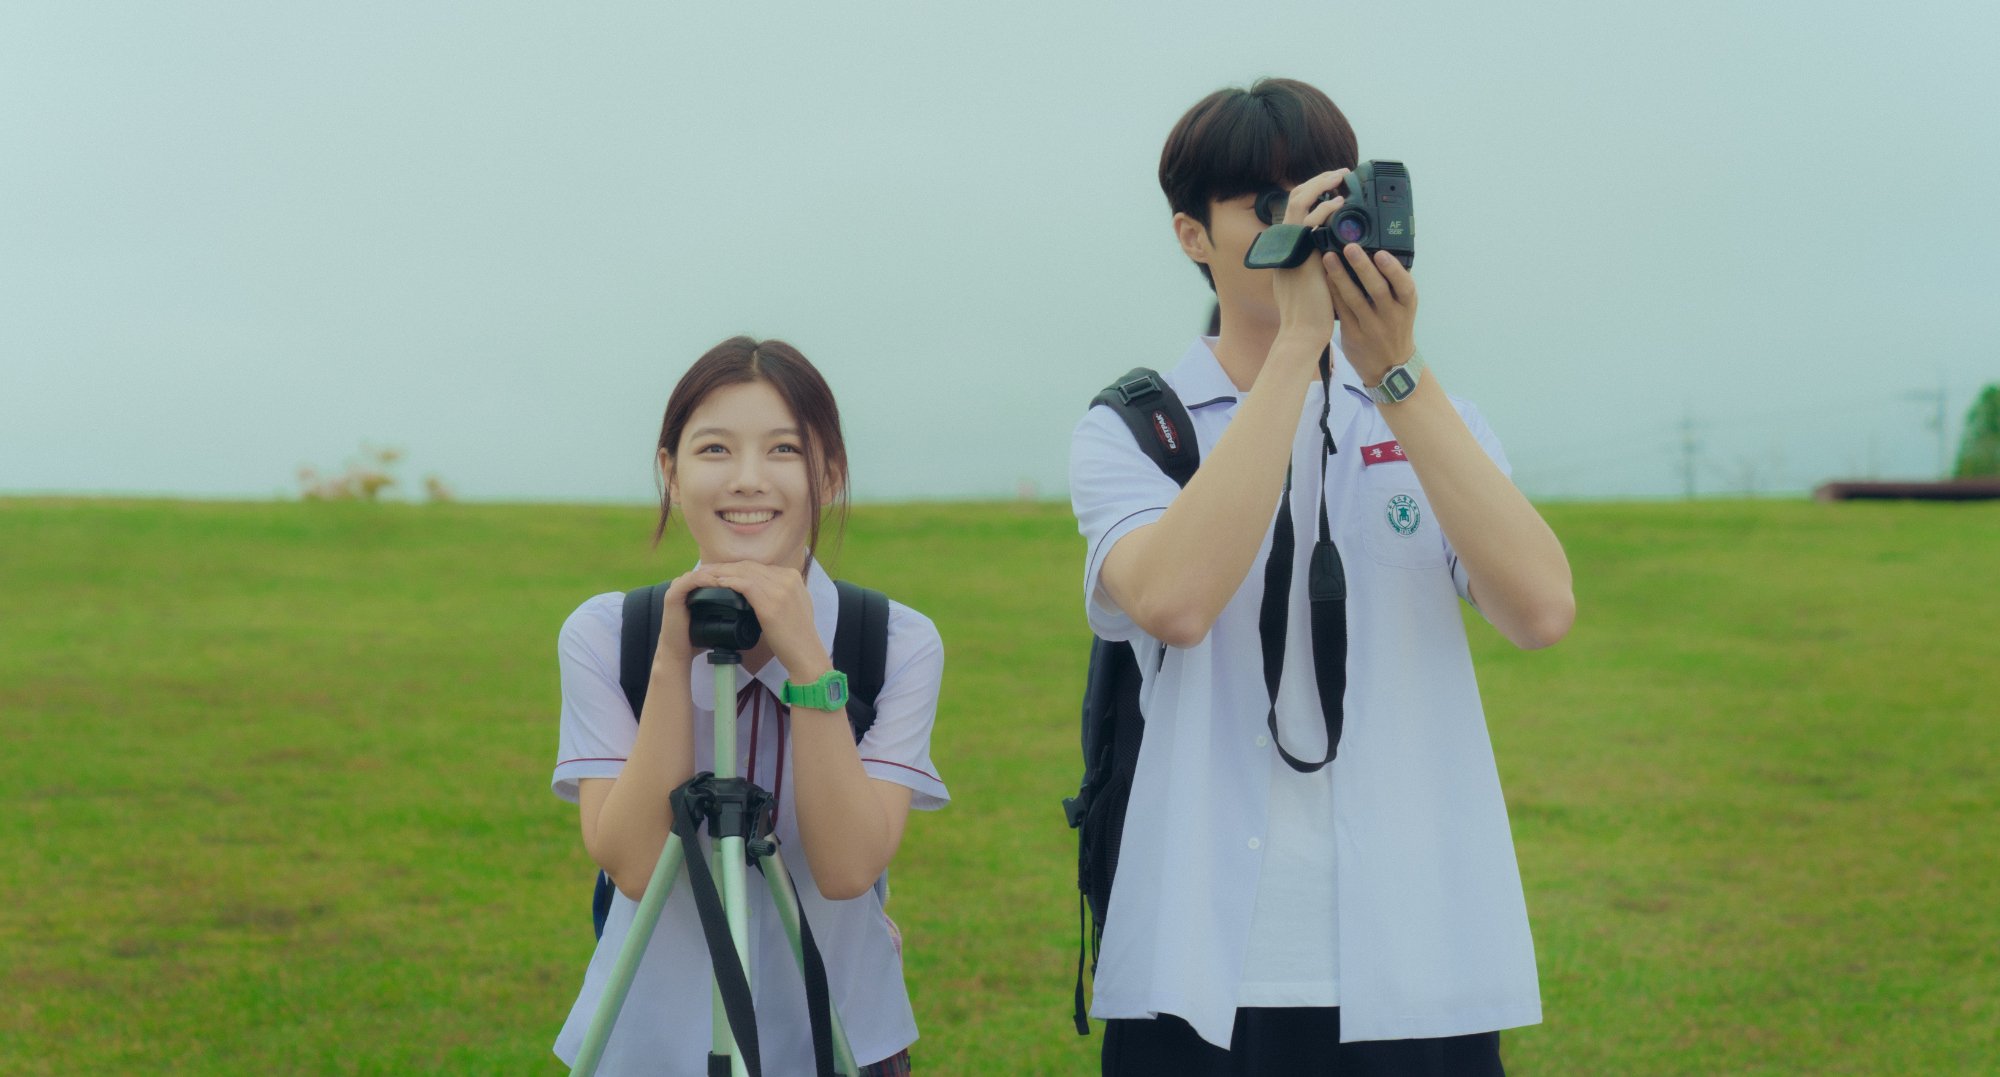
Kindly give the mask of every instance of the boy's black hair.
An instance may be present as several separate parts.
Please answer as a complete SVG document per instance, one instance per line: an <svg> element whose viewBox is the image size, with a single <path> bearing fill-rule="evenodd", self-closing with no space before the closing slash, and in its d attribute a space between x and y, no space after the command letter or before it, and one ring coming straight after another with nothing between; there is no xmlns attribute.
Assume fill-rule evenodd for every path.
<svg viewBox="0 0 2000 1077"><path fill-rule="evenodd" d="M1214 92L1186 111L1170 134L1161 155L1158 178L1172 210L1209 226L1211 203L1259 192L1274 186L1293 186L1325 171L1354 167L1359 161L1356 135L1345 116L1324 93L1302 81L1264 77L1246 89L1231 87ZM1213 288L1213 278L1206 266L1198 266Z"/></svg>

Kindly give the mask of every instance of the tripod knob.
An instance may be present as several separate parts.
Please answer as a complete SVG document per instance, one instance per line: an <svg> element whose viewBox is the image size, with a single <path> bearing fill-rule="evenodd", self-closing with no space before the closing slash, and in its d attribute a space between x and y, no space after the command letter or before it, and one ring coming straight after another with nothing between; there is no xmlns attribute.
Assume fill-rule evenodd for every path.
<svg viewBox="0 0 2000 1077"><path fill-rule="evenodd" d="M730 661L741 651L755 647L761 636L761 627L749 602L739 593L731 589L715 587L695 589L688 597L690 643L697 648L706 648L715 652L711 659L720 662Z"/></svg>

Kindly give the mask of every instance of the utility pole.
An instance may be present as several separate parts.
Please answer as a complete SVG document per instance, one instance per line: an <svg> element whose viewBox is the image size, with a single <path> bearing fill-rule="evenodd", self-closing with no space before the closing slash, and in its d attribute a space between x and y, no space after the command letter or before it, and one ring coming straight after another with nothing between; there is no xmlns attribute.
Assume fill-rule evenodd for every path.
<svg viewBox="0 0 2000 1077"><path fill-rule="evenodd" d="M1935 433L1938 447L1938 468L1935 477L1944 478L1948 476L1950 467L1947 451L1946 404L1947 396L1945 387L1941 384L1935 391L1920 390L1904 393L1904 399L1932 405L1932 416L1925 421L1925 428Z"/></svg>
<svg viewBox="0 0 2000 1077"><path fill-rule="evenodd" d="M1692 500L1696 497L1695 480L1697 456L1700 446L1695 436L1697 424L1690 408L1679 425L1681 433L1682 467L1685 499Z"/></svg>
<svg viewBox="0 0 2000 1077"><path fill-rule="evenodd" d="M1942 480L1950 478L1951 468L1948 453L1948 437L1946 408L1947 402L1946 387L1941 382L1936 395L1936 407L1933 422L1937 434L1939 458L1938 478Z"/></svg>

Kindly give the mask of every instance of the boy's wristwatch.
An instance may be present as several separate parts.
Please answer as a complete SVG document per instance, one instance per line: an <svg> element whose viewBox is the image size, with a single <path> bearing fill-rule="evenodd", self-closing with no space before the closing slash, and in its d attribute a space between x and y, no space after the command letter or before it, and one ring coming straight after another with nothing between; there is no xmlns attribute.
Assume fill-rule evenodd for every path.
<svg viewBox="0 0 2000 1077"><path fill-rule="evenodd" d="M1405 362L1388 370L1380 384L1365 390L1369 398L1380 404L1396 404L1406 399L1415 391L1426 365L1420 352L1413 351L1411 357Z"/></svg>
<svg viewBox="0 0 2000 1077"><path fill-rule="evenodd" d="M836 711L842 709L848 700L848 685L846 675L837 670L829 670L809 684L801 685L787 681L782 685L781 699L786 705L824 711Z"/></svg>

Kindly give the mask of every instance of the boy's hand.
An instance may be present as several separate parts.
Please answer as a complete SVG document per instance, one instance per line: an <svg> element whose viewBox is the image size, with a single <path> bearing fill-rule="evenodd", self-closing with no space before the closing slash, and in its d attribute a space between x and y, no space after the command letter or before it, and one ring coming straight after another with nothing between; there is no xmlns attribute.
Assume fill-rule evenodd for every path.
<svg viewBox="0 0 2000 1077"><path fill-rule="evenodd" d="M1390 253L1378 250L1371 259L1359 244L1348 244L1342 251L1326 253L1323 258L1334 307L1341 325L1341 349L1366 387L1378 385L1391 367L1406 362L1416 351L1413 332L1417 303L1416 285L1408 270ZM1352 267L1359 284L1344 271L1336 258Z"/></svg>
<svg viewBox="0 0 2000 1077"><path fill-rule="evenodd" d="M1328 283L1339 267L1310 258L1296 268L1275 270L1275 297L1280 319L1279 337L1293 337L1314 343L1315 352L1332 338L1336 318ZM1287 202L1284 223L1316 227L1323 226L1345 201L1343 196L1322 203L1318 201L1324 193L1339 188L1351 170L1339 169L1318 175L1294 188Z"/></svg>

